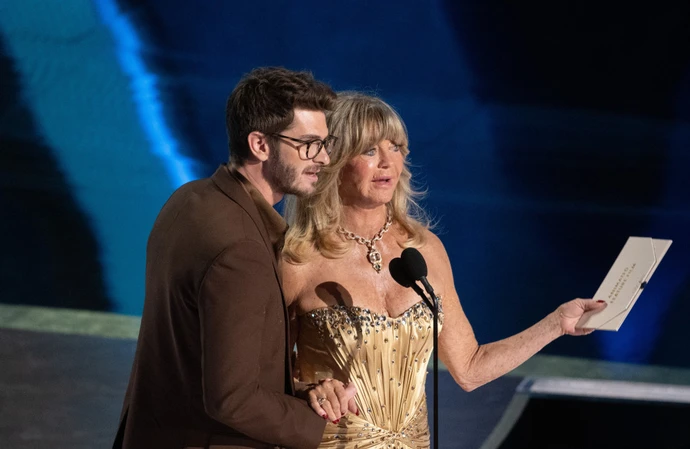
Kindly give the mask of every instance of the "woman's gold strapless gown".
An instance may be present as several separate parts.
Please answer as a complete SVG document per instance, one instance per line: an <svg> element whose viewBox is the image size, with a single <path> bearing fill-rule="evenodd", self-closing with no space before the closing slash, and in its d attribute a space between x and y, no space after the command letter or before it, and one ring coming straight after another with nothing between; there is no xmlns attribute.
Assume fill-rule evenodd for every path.
<svg viewBox="0 0 690 449"><path fill-rule="evenodd" d="M349 413L337 425L328 422L320 448L429 448L430 442L425 390L425 381L428 363L433 347L433 314L425 304L418 302L399 317L393 318L356 307L338 306L316 309L300 317L298 343L297 373L301 381L313 383L325 378L337 379L345 383L354 382L357 387L356 403L359 409L359 416Z"/></svg>

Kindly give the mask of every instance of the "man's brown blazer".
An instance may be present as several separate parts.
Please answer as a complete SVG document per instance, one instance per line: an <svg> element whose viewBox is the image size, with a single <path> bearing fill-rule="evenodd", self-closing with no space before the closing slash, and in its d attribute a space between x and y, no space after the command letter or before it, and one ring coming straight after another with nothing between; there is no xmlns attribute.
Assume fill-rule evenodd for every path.
<svg viewBox="0 0 690 449"><path fill-rule="evenodd" d="M271 447L310 448L318 446L326 421L312 411L305 402L294 397L289 354L288 316L281 289L273 244L259 208L238 179L226 166L221 166L211 178L191 182L178 189L165 204L154 225L148 241L146 269L146 296L136 354L114 448L132 449L205 448L266 448Z"/></svg>

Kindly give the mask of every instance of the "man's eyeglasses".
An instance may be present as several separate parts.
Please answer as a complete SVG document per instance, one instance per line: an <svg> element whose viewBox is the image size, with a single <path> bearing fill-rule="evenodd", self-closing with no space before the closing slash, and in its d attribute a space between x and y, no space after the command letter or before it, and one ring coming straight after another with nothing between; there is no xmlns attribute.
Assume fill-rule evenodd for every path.
<svg viewBox="0 0 690 449"><path fill-rule="evenodd" d="M289 145L296 149L307 159L312 159L316 158L323 148L326 152L330 156L334 145L337 140L337 136L329 135L324 139L303 140L291 137L276 133L268 133L267 135L287 140L298 143L300 145ZM301 152L301 148L305 148L305 152Z"/></svg>

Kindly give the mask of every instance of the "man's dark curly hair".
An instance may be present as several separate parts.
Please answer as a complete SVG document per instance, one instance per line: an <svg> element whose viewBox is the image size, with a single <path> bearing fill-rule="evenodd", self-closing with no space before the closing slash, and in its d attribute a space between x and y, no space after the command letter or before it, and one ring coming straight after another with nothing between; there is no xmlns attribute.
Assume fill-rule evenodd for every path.
<svg viewBox="0 0 690 449"><path fill-rule="evenodd" d="M293 122L295 108L327 112L332 109L336 95L328 85L316 80L310 72L302 71L298 72L279 67L256 68L243 77L228 98L226 106L226 124L229 142L230 159L234 166L243 166L249 156L248 136L251 132L258 131L266 134L282 132Z"/></svg>

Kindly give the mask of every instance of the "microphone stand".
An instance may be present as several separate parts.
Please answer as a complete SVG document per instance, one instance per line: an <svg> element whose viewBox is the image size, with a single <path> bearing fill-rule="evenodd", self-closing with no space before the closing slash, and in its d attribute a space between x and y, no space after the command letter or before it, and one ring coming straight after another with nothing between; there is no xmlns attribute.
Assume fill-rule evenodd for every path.
<svg viewBox="0 0 690 449"><path fill-rule="evenodd" d="M438 387L439 383L438 376L438 343L439 299L434 294L433 299L434 306L433 311L433 384L434 416L433 423L434 441L433 445L434 449L438 449Z"/></svg>
<svg viewBox="0 0 690 449"><path fill-rule="evenodd" d="M439 305L439 298L434 294L432 289L428 288L432 291L429 292L433 301L433 309L432 307L433 315L433 400L434 404L433 411L434 415L433 422L433 433L434 437L433 448L438 449L438 437L439 433L438 424L438 387L439 383L438 378L438 337Z"/></svg>
<svg viewBox="0 0 690 449"><path fill-rule="evenodd" d="M395 281L405 287L411 287L422 299L432 312L433 318L433 423L433 448L438 449L439 442L438 435L438 314L442 311L440 307L439 300L426 278L427 269L423 258L419 252L413 248L408 248L403 251L403 255L399 258L392 259L390 263L390 272ZM427 296L417 283L417 280L421 282L429 296ZM402 257L406 257L407 253L406 263L402 261Z"/></svg>
<svg viewBox="0 0 690 449"><path fill-rule="evenodd" d="M439 300L430 284L427 282L425 277L422 277L421 281L431 298L431 300L427 297L419 286L415 283L412 284L412 288L417 294L421 296L424 301L431 309L433 316L433 448L438 449L438 387L438 326Z"/></svg>

